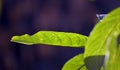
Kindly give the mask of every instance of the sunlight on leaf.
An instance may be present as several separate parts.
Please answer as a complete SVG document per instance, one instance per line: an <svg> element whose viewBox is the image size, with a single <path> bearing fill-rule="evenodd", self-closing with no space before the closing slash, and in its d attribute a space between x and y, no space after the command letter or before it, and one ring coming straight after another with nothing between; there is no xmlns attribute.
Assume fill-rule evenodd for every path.
<svg viewBox="0 0 120 70"><path fill-rule="evenodd" d="M106 53L106 49L107 51L106 47L105 43L106 45L107 40L113 31L114 32L116 30L120 30L120 8L117 8L117 9L108 14L102 21L103 22L100 22L96 25L91 33L89 38L88 39L88 40L86 44L85 51L85 57L100 55L105 55Z"/></svg>
<svg viewBox="0 0 120 70"><path fill-rule="evenodd" d="M48 45L63 46L77 47L81 47L85 46L85 44L87 40L87 36L81 35L82 34L72 33L62 32L48 31L42 31L38 32L35 34L31 36L27 34L20 36L14 36L11 41L14 42L25 44L29 45L36 44L44 44Z"/></svg>
<svg viewBox="0 0 120 70"><path fill-rule="evenodd" d="M94 28L90 35L86 44L85 50L85 54L84 58L85 56L85 61L86 65L89 70L93 70L95 68L96 68L95 70L100 70L104 63L103 62L104 57L100 59L99 57L97 60L96 56L105 56L107 52L107 48L106 44L108 39L111 35L112 33L116 31L119 32L120 28L120 8L117 8L117 9L108 14L102 21L103 22L99 22ZM101 62L103 63L100 63Z"/></svg>

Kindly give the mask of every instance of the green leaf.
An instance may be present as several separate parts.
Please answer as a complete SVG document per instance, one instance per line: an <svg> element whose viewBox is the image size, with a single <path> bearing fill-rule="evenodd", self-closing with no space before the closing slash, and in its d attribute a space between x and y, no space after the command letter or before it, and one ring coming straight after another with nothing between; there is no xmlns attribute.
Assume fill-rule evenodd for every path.
<svg viewBox="0 0 120 70"><path fill-rule="evenodd" d="M102 21L103 22L100 22L96 25L91 33L89 38L88 39L87 44L86 42L85 53L85 58L90 56L94 56L105 55L106 53L106 49L107 51L106 46L107 40L112 33L117 30L118 31L120 31L120 8L117 8L117 9L108 14Z"/></svg>
<svg viewBox="0 0 120 70"><path fill-rule="evenodd" d="M82 35L80 34L72 33L62 32L48 31L41 31L31 36L27 34L20 36L14 36L11 41L14 42L25 44L29 45L36 44L43 44L50 45L63 46L78 47L85 46L85 44L87 40L87 36Z"/></svg>
<svg viewBox="0 0 120 70"><path fill-rule="evenodd" d="M120 70L120 65L119 67L120 63L120 43L118 42L120 39L120 33L119 32L115 32L108 38L107 43L107 50L108 48L107 53L109 54L106 54L105 64L106 70Z"/></svg>
<svg viewBox="0 0 120 70"><path fill-rule="evenodd" d="M106 56L100 55L98 56L90 56L86 58L85 59L85 64L88 70L101 70L102 65L103 67L104 61L104 57Z"/></svg>
<svg viewBox="0 0 120 70"><path fill-rule="evenodd" d="M65 63L65 64L62 69L63 70L87 70L85 65L84 60L83 54L80 54L76 56L71 59Z"/></svg>

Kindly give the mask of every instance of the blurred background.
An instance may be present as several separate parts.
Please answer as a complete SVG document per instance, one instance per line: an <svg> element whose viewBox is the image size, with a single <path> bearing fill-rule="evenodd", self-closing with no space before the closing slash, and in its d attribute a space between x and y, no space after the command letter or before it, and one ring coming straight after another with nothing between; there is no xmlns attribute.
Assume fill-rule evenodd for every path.
<svg viewBox="0 0 120 70"><path fill-rule="evenodd" d="M43 45L35 45L29 46L16 43L10 42L11 37L14 35L21 35L26 33L31 34L33 34L37 32L42 30L53 31L71 32L80 33L88 36L93 27L97 22L96 13L103 13L103 14L107 13L116 8L120 6L120 0L97 0L93 1L85 0L0 0L0 70L61 70L61 68L65 62L74 56L85 51L84 50L83 48L79 49L75 48L76 49L71 48L67 48L51 46Z"/></svg>

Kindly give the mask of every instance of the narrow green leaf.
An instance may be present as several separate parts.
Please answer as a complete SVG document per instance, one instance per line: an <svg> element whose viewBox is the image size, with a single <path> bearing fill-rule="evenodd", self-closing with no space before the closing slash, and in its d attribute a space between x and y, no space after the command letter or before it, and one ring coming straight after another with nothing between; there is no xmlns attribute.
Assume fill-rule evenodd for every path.
<svg viewBox="0 0 120 70"><path fill-rule="evenodd" d="M76 56L71 59L65 63L65 64L62 69L63 70L87 70L85 65L84 60L83 54L80 54Z"/></svg>
<svg viewBox="0 0 120 70"><path fill-rule="evenodd" d="M120 38L118 37L120 37L120 33L119 32L115 32L108 38L107 43L107 47L108 51L107 49L108 54L106 54L105 65L105 69L108 70L120 70L120 43L118 42Z"/></svg>
<svg viewBox="0 0 120 70"><path fill-rule="evenodd" d="M48 31L41 31L31 36L27 34L20 36L14 36L11 41L14 42L25 44L29 45L36 44L43 44L50 45L63 46L78 47L85 46L85 44L87 40L87 36L82 35L80 34L72 33L62 32Z"/></svg>
<svg viewBox="0 0 120 70"><path fill-rule="evenodd" d="M107 45L105 45L107 41L107 40L111 34L113 32L117 30L120 30L120 8L117 8L117 9L108 14L102 21L103 22L100 22L96 25L91 33L89 38L88 39L87 44L86 42L85 53L85 57L94 56L105 55L106 53L106 49L107 51L106 46Z"/></svg>

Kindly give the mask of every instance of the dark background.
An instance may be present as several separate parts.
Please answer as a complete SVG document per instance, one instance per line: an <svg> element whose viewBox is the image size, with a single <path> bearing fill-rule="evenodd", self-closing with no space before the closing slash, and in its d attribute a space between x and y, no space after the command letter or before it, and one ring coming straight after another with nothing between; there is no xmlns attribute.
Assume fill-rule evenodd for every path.
<svg viewBox="0 0 120 70"><path fill-rule="evenodd" d="M88 36L93 27L97 22L96 17L96 13L107 13L116 8L120 6L120 0L97 0L93 2L94 1L91 2L87 0L2 0L1 5L2 3L2 13L0 16L0 70L61 70L61 68L65 62L74 56L80 53L84 52L84 49L79 49L67 48L43 45L35 45L29 46L10 42L11 37L14 35L21 35L26 33L31 34L33 34L37 32L38 31L44 30L53 31L58 31L71 32L80 33Z"/></svg>

